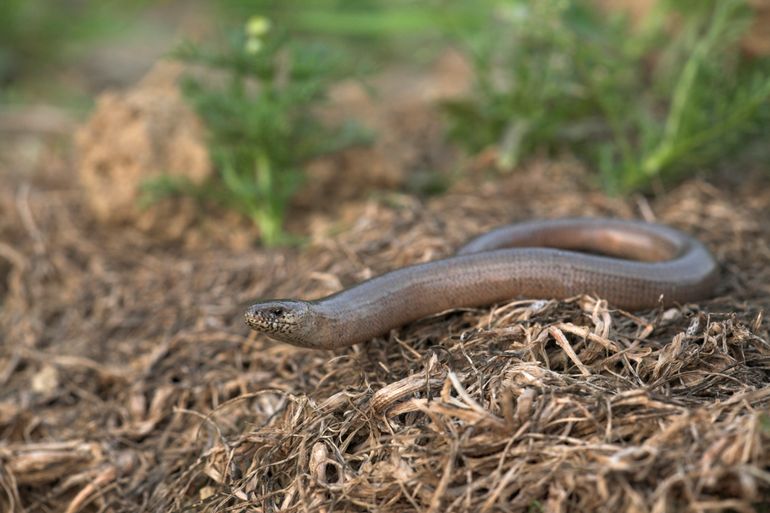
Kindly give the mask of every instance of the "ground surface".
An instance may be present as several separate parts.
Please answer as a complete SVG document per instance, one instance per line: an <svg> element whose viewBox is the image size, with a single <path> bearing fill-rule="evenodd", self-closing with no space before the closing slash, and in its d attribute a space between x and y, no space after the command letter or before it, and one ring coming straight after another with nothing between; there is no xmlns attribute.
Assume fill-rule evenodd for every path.
<svg viewBox="0 0 770 513"><path fill-rule="evenodd" d="M89 210L70 161L51 161L37 174L12 174L0 183L0 505L2 511L482 511L749 511L770 498L770 343L765 313L770 307L770 187L761 174L690 181L647 198L610 199L591 186L589 176L575 162L539 161L500 178L469 175L441 196L425 200L392 192L349 201L330 211L303 213L291 223L306 226L311 242L303 249L263 250L251 243L254 233L237 219L193 217L179 229L157 234L126 225L100 225ZM313 352L271 342L248 331L241 318L245 307L256 298L283 296L318 297L386 270L447 255L467 238L501 223L569 215L635 217L665 222L699 236L715 253L724 274L716 299L682 307L626 314L588 296L560 302L527 300L434 316L366 344L335 352Z"/></svg>

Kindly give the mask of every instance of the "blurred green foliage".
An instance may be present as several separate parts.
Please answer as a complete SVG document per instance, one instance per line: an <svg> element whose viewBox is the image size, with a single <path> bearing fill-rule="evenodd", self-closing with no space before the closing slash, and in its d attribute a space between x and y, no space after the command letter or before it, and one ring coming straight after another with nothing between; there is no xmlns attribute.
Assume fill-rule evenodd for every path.
<svg viewBox="0 0 770 513"><path fill-rule="evenodd" d="M219 4L224 15L236 19L256 13L261 13L273 19L278 20L294 34L325 38L327 42L336 42L353 50L358 57L366 57L381 63L383 58L415 62L434 55L446 45L447 36L461 27L465 30L482 30L490 4L494 3L490 0L315 0L222 0Z"/></svg>
<svg viewBox="0 0 770 513"><path fill-rule="evenodd" d="M476 84L471 98L447 104L453 135L473 152L491 146L497 147L499 168L510 169L534 152L567 148L580 155L600 171L603 183L611 191L622 192L647 187L652 180L675 177L716 163L748 145L754 137L770 134L770 64L767 59L749 59L740 52L738 41L749 25L751 14L744 0L662 0L642 26L632 30L624 17L600 12L589 2L573 0L507 0L490 12L487 30L466 32L462 40L473 62Z"/></svg>
<svg viewBox="0 0 770 513"><path fill-rule="evenodd" d="M287 237L282 228L286 209L293 194L302 179L302 165L312 158L362 141L365 135L355 124L347 123L339 127L326 126L318 119L318 107L325 100L328 87L340 78L346 65L339 55L322 45L290 37L282 28L272 29L266 18L257 17L251 19L243 30L230 31L218 47L203 47L188 43L173 52L175 58L206 71L196 74L190 73L182 83L183 91L201 117L208 131L211 155L218 172L216 180L199 192L247 215L258 225L263 242L272 245L287 241ZM189 185L171 184L166 180L149 185L149 191L156 194L173 190L191 193Z"/></svg>
<svg viewBox="0 0 770 513"><path fill-rule="evenodd" d="M0 5L0 87L18 82L28 81L45 77L53 67L66 65L78 51L84 49L85 45L108 35L113 35L127 26L127 16L138 12L149 1L111 0L87 1L63 0L1 0Z"/></svg>
<svg viewBox="0 0 770 513"><path fill-rule="evenodd" d="M583 157L600 175L604 187L617 193L648 187L652 180L673 178L719 163L768 133L770 85L769 60L743 56L737 43L748 28L752 13L745 0L660 0L646 20L634 29L622 14L599 11L591 0L389 0L224 0L224 11L236 16L249 12L264 12L288 25L294 32L321 35L353 48L361 55L381 62L385 56L402 63L419 61L451 45L461 48L473 63L475 87L470 98L447 104L451 135L473 152L492 146L498 150L500 169L510 169L536 152L569 150Z"/></svg>
<svg viewBox="0 0 770 513"><path fill-rule="evenodd" d="M580 156L596 170L607 190L622 192L647 188L654 180L675 178L699 169L713 167L770 133L770 59L742 55L738 43L752 19L746 0L660 0L649 17L633 29L623 15L598 11L590 0L225 0L204 4L219 14L212 26L246 26L222 37L222 42L180 46L173 56L204 72L185 79L183 90L206 124L219 179L202 189L163 179L148 185L149 197L177 192L214 198L245 213L259 225L266 244L286 239L281 227L287 206L302 177L302 165L315 156L362 140L362 131L350 126L327 128L315 116L330 84L361 70L397 63L421 65L451 45L463 51L472 63L475 85L469 97L443 105L450 121L449 134L475 153L494 146L500 169L511 169L535 153L567 150ZM78 46L126 26L126 16L153 3L122 0L5 0L0 3L0 85L46 76L48 68L65 64ZM259 24L270 18L274 28Z"/></svg>

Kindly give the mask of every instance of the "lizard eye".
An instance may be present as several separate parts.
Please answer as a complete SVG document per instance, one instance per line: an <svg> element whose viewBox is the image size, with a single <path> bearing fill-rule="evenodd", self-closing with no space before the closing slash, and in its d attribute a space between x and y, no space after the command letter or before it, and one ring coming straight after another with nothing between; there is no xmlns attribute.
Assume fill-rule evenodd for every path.
<svg viewBox="0 0 770 513"><path fill-rule="evenodd" d="M284 313L284 309L280 308L272 308L270 311L270 313L274 316L279 317L283 315Z"/></svg>

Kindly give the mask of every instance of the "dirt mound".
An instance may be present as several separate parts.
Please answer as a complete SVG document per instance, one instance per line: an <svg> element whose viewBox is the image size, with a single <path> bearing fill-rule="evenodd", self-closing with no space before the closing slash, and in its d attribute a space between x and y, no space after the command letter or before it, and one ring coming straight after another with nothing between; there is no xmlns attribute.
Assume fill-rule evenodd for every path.
<svg viewBox="0 0 770 513"><path fill-rule="evenodd" d="M182 71L179 65L162 61L135 87L124 93L111 92L102 94L98 99L96 109L88 122L78 131L79 177L88 197L88 202L96 217L104 221L118 221L135 220L143 215L137 207L144 182L163 174L185 178L196 184L202 183L212 172L203 125L182 98L176 83Z"/></svg>

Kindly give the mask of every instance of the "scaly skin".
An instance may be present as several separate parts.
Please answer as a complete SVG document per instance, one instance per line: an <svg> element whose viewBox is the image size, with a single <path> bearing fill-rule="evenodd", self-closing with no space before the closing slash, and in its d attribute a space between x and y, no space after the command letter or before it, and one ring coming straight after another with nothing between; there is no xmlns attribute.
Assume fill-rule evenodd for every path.
<svg viewBox="0 0 770 513"><path fill-rule="evenodd" d="M277 300L255 303L246 313L246 322L253 329L283 342L314 349L335 349L366 341L412 321L453 308L484 306L518 297L562 299L580 294L590 294L606 299L613 306L629 310L637 310L704 299L711 295L718 280L718 267L713 257L701 243L688 235L665 226L637 221L586 218L530 222L506 226L479 236L461 248L455 256L395 270L316 301Z"/></svg>

